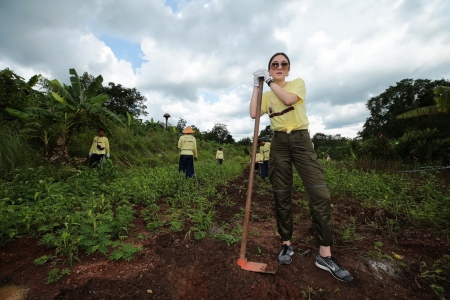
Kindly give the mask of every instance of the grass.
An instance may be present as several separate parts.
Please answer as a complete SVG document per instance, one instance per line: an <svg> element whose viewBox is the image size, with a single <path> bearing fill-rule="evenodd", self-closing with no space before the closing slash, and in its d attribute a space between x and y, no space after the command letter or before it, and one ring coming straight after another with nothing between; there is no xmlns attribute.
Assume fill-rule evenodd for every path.
<svg viewBox="0 0 450 300"><path fill-rule="evenodd" d="M424 226L438 230L446 230L450 225L450 192L446 187L445 181L439 173L428 173L412 174L386 171L360 170L350 162L335 162L331 164L324 163L326 178L332 198L340 198L360 201L366 208L382 208L397 216L421 223ZM299 176L294 176L294 185L301 189L303 185ZM397 231L396 224L392 222L390 230L393 235Z"/></svg>

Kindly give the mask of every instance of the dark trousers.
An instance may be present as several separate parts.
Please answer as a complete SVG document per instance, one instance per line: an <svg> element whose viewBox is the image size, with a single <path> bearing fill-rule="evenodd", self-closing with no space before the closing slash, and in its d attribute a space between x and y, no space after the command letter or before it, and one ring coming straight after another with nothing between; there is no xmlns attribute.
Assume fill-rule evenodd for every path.
<svg viewBox="0 0 450 300"><path fill-rule="evenodd" d="M223 159L217 159L217 163L220 164L224 163L223 162Z"/></svg>
<svg viewBox="0 0 450 300"><path fill-rule="evenodd" d="M89 160L89 164L90 168L94 168L98 165L101 165L102 161L103 162L105 155L103 154L92 154Z"/></svg>
<svg viewBox="0 0 450 300"><path fill-rule="evenodd" d="M263 163L261 165L261 170L260 175L262 179L263 177L263 179L268 177L269 175L269 161L263 161Z"/></svg>
<svg viewBox="0 0 450 300"><path fill-rule="evenodd" d="M323 246L331 246L333 242L332 231L330 197L329 192L326 184L323 167L317 158L317 155L312 146L311 139L307 130L300 130L287 134L283 132L275 132L272 139L269 164L269 176L273 188L278 231L283 241L291 240L293 232L292 191L293 179L292 165L293 164L303 182L309 199L309 206L313 224L314 234L319 244Z"/></svg>
<svg viewBox="0 0 450 300"><path fill-rule="evenodd" d="M186 178L188 178L193 177L195 173L194 170L194 162L193 155L180 155L179 166L179 172L182 172L186 174Z"/></svg>

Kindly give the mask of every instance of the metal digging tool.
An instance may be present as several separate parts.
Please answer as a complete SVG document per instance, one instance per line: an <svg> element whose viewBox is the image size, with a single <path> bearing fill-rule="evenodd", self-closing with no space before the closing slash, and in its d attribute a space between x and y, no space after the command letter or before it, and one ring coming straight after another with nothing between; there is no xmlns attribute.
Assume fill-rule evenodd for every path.
<svg viewBox="0 0 450 300"><path fill-rule="evenodd" d="M261 109L262 94L264 78L259 78L259 89L257 101L256 114L254 130L252 153L250 171L247 191L247 195L245 212L243 230L241 243L240 256L237 261L237 264L243 269L249 271L267 273L271 274L275 274L276 270L268 270L266 263L249 262L245 257L247 240L248 232L250 211L254 177L257 143L258 145L258 136L260 119Z"/></svg>

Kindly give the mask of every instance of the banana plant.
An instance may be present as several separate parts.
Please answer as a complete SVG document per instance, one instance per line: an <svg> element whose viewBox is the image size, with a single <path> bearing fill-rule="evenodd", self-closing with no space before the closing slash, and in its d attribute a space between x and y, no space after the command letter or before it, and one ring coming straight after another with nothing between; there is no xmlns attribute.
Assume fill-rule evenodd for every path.
<svg viewBox="0 0 450 300"><path fill-rule="evenodd" d="M54 103L50 108L44 109L35 107L27 108L22 112L6 109L9 113L25 120L30 123L34 123L34 128L42 132L47 148L48 146L48 140L46 140L50 128L52 128L58 133L57 145L48 161L53 162L62 162L69 163L70 158L69 153L69 146L72 140L74 134L74 130L78 125L97 118L100 122L102 117L109 118L117 124L125 126L121 119L115 114L101 105L110 98L105 94L96 95L102 85L103 79L101 75L96 78L85 91L82 91L79 77L75 69L69 69L70 78L72 93L57 80L51 80L45 79L46 84L51 92L50 97Z"/></svg>
<svg viewBox="0 0 450 300"><path fill-rule="evenodd" d="M439 86L434 89L434 99L437 105L431 106L423 107L400 114L395 118L399 119L404 119L422 116L435 114L440 113L446 113L450 111L450 87L444 86Z"/></svg>
<svg viewBox="0 0 450 300"><path fill-rule="evenodd" d="M54 136L54 126L57 122L58 118L54 113L48 110L40 108L25 108L23 112L10 108L5 109L8 113L25 121L26 123L25 127L21 131L22 134L29 137L37 137L43 141L45 150L45 156L47 157L49 154L49 143L52 136Z"/></svg>

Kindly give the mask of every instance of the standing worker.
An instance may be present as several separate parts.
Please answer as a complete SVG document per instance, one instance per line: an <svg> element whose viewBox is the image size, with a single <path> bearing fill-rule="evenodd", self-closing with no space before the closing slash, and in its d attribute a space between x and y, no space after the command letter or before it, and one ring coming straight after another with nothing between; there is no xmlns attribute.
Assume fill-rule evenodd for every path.
<svg viewBox="0 0 450 300"><path fill-rule="evenodd" d="M181 151L180 152L179 168L179 172L182 172L186 174L186 178L190 178L195 175L194 168L194 158L197 162L197 153L196 140L194 136L192 135L195 131L189 125L185 130L181 131L185 134L180 137L178 143L178 147Z"/></svg>
<svg viewBox="0 0 450 300"><path fill-rule="evenodd" d="M110 150L108 138L103 135L105 135L105 131L103 128L99 128L98 132L98 136L94 137L93 142L90 149L89 155L90 159L89 160L89 165L91 168L95 168L98 164L102 164L103 161L106 154L106 158L110 158Z"/></svg>
<svg viewBox="0 0 450 300"><path fill-rule="evenodd" d="M262 157L261 171L260 175L263 179L269 176L269 165L270 151L271 143L263 141L264 140L258 140L258 144L260 145L260 153Z"/></svg>
<svg viewBox="0 0 450 300"><path fill-rule="evenodd" d="M285 82L290 70L290 61L287 55L283 53L275 53L269 61L268 68L261 68L254 72L254 86L250 106L250 116L256 119L259 88L259 78L262 77L271 90L263 94L260 115L266 113L270 116L271 128L274 132L272 139L269 166L269 177L272 185L274 197L278 231L282 239L282 248L278 258L280 264L290 264L294 253L290 240L292 239L293 231L292 190L293 180L292 165L294 165L305 186L309 201L309 205L315 237L319 245L319 252L316 257L316 266L331 273L337 279L348 282L354 279L352 275L340 265L331 254L331 247L333 243L331 213L330 195L326 184L323 167L317 159L308 130L309 121L306 115L305 104L306 91L304 82L301 78L297 78L292 81Z"/></svg>
<svg viewBox="0 0 450 300"><path fill-rule="evenodd" d="M222 163L224 159L223 151L221 150L224 148L219 148L219 149L216 153L216 159L218 164L222 164Z"/></svg>

